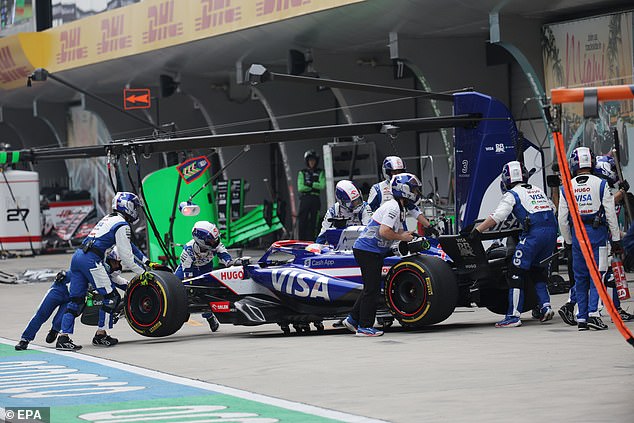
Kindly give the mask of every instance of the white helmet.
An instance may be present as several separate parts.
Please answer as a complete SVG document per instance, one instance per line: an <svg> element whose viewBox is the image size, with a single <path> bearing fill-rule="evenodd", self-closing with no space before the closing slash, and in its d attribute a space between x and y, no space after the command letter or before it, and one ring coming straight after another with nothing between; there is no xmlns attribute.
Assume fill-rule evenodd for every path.
<svg viewBox="0 0 634 423"><path fill-rule="evenodd" d="M217 247L220 242L220 233L216 226L212 223L207 221L197 221L192 230L192 236L195 242L202 250L206 250Z"/></svg>
<svg viewBox="0 0 634 423"><path fill-rule="evenodd" d="M113 211L121 214L127 222L134 224L138 222L139 218L139 209L143 207L140 199L136 194L129 192L117 192L112 200L112 209Z"/></svg>
<svg viewBox="0 0 634 423"><path fill-rule="evenodd" d="M396 174L401 173L405 171L406 167L403 161L400 157L396 156L389 156L384 159L382 166L383 176L387 181L391 181L392 176Z"/></svg>
<svg viewBox="0 0 634 423"><path fill-rule="evenodd" d="M118 251L117 246L114 246L113 248L108 251L106 255L106 259L111 260L117 261L121 261Z"/></svg>
<svg viewBox="0 0 634 423"><path fill-rule="evenodd" d="M363 199L360 192L352 182L348 180L342 180L337 183L336 188L335 196L340 205L346 209L351 212L357 212L363 205Z"/></svg>

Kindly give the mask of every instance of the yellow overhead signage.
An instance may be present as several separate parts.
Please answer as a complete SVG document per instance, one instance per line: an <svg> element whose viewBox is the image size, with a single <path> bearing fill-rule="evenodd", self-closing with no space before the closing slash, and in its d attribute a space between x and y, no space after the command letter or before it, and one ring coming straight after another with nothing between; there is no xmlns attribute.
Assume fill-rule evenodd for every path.
<svg viewBox="0 0 634 423"><path fill-rule="evenodd" d="M53 72L159 49L278 21L345 5L362 2L366 0L146 0L139 3L82 19L47 31L54 38L53 47L46 58L46 68Z"/></svg>

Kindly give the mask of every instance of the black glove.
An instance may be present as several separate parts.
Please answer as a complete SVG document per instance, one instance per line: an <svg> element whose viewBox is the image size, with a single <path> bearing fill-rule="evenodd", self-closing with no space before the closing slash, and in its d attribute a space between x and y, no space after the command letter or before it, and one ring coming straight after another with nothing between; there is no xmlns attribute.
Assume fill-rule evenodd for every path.
<svg viewBox="0 0 634 423"><path fill-rule="evenodd" d="M104 312L108 313L112 313L116 310L118 306L121 301L121 297L116 289L113 289L112 291L104 296L101 308Z"/></svg>
<svg viewBox="0 0 634 423"><path fill-rule="evenodd" d="M63 271L58 272L54 280L55 283L58 284L64 284L66 280L66 271L61 270Z"/></svg>
<svg viewBox="0 0 634 423"><path fill-rule="evenodd" d="M611 241L612 251L613 254L616 255L622 255L624 251L622 245L620 241Z"/></svg>
<svg viewBox="0 0 634 423"><path fill-rule="evenodd" d="M441 235L440 234L438 230L433 226L429 225L431 226L425 227L425 236L428 237L436 237L436 238Z"/></svg>
<svg viewBox="0 0 634 423"><path fill-rule="evenodd" d="M571 251L572 247L572 244L566 243L564 243L564 250L567 252Z"/></svg>
<svg viewBox="0 0 634 423"><path fill-rule="evenodd" d="M477 230L478 229L474 227L467 237L469 241L480 241L481 239L481 232Z"/></svg>
<svg viewBox="0 0 634 423"><path fill-rule="evenodd" d="M621 189L626 192L628 192L630 187L628 182L626 181L628 180L622 180L618 185L619 189Z"/></svg>

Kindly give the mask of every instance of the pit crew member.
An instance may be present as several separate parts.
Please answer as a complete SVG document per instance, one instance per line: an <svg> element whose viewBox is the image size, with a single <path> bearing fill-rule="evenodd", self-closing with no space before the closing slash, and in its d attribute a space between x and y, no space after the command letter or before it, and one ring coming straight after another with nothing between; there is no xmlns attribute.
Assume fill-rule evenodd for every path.
<svg viewBox="0 0 634 423"><path fill-rule="evenodd" d="M410 242L413 238L413 233L403 230L403 224L409 205L414 204L420 200L422 186L417 177L408 173L401 173L393 177L391 183L391 190L393 198L387 201L377 209L372 218L353 246L353 254L360 268L364 285L362 294L357 299L350 314L346 318L343 323L350 330L356 333L356 336L382 336L383 332L373 327L375 319L377 305L376 303L380 288L383 259L391 252L391 248L394 241L403 241Z"/></svg>
<svg viewBox="0 0 634 423"><path fill-rule="evenodd" d="M614 194L615 210L617 217L621 208L620 206L624 200L626 193L629 188L627 181L619 181L615 160L610 156L604 155L596 157L593 173L600 178L605 180L608 184L609 188ZM627 321L634 320L634 316L622 308L618 293L613 285L614 277L609 268L603 278L610 293L615 306L623 321ZM576 290L574 284L571 287L568 300L558 311L563 321L569 325L576 326L577 324L574 313L574 309L576 304ZM596 290L595 284L590 284L590 290ZM572 267L572 257L567 264ZM597 301L599 300L598 293L596 295ZM593 294L592 298L596 298Z"/></svg>
<svg viewBox="0 0 634 423"><path fill-rule="evenodd" d="M140 200L135 194L128 192L117 192L112 201L112 213L106 216L100 220L73 255L70 268L71 275L69 289L70 299L66 307L66 312L63 317L60 335L57 340L56 349L67 351L75 351L81 349L81 345L76 345L68 336L73 333L75 318L81 314L88 286L93 287L104 297L104 309L112 311L120 299L118 292L113 287L109 276L103 263L107 251L116 246L123 267L131 271L142 280L151 280L153 277L151 273L146 272L144 266L135 262L135 256L144 260L143 254L130 242L131 224L138 223L141 206Z"/></svg>
<svg viewBox="0 0 634 423"><path fill-rule="evenodd" d="M304 155L304 159L307 167L299 171L298 175L297 184L300 197L298 216L298 237L302 240L310 240L315 238L317 222L321 205L321 191L325 188L326 184L325 173L323 169L317 167L320 158L314 150L307 150Z"/></svg>
<svg viewBox="0 0 634 423"><path fill-rule="evenodd" d="M345 226L368 225L373 212L365 201L364 203L361 193L351 181L347 180L342 180L337 183L335 192L336 202L327 211L322 222L321 230L315 242L323 244L327 242L326 235L327 230L336 226L332 219L345 220Z"/></svg>
<svg viewBox="0 0 634 423"><path fill-rule="evenodd" d="M192 231L192 240L186 243L180 257L180 263L174 274L181 280L188 278L196 277L209 272L213 271L213 260L214 256L218 256L219 261L228 267L232 262L232 258L225 247L221 242L220 237L220 233L216 226L212 223L207 221L199 221L194 224ZM219 329L219 323L213 312L201 314L209 324L211 331L214 332Z"/></svg>
<svg viewBox="0 0 634 423"><path fill-rule="evenodd" d="M383 175L385 179L382 181L373 185L370 190L368 198L368 204L373 212L377 210L381 205L392 198L391 185L391 180L393 176L402 173L406 170L406 166L401 158L397 156L389 156L384 159L382 166ZM439 235L438 231L429 222L419 208L416 203L408 203L408 207L409 215L417 220L425 229L425 234L437 236ZM404 229L408 229L405 225Z"/></svg>
<svg viewBox="0 0 634 423"><path fill-rule="evenodd" d="M554 317L547 288L548 272L548 259L556 247L557 223L551 203L541 188L528 184L528 173L524 165L517 161L510 161L503 166L501 179L506 190L496 210L471 231L471 239L480 239L481 233L503 221L512 213L518 221L523 222L523 229L516 246L508 276L509 288L509 307L505 318L494 325L501 328L521 326L521 311L523 307L525 286L527 277L533 277L540 308L539 316L541 323L550 320Z"/></svg>
<svg viewBox="0 0 634 423"><path fill-rule="evenodd" d="M574 175L571 181L573 191L580 215L592 247L594 258L600 272L606 272L608 265L607 252L608 233L611 234L612 252L620 255L623 251L620 241L620 234L615 210L614 197L609 188L607 181L591 173L595 165L593 154L588 147L578 147L573 151L570 161L570 168ZM578 307L577 320L578 330L584 331L590 328L598 330L608 329L602 321L598 309L598 292L592 287L593 283L590 279L590 274L580 247L577 235L571 227L569 216L569 208L562 190L562 194L560 200L558 218L560 231L566 244L572 244L573 269L574 273L576 297Z"/></svg>

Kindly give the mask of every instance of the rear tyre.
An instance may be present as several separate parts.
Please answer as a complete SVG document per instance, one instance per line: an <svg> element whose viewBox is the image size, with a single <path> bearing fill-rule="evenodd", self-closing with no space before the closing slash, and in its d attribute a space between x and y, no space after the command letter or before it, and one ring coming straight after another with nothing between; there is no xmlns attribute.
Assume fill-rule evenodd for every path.
<svg viewBox="0 0 634 423"><path fill-rule="evenodd" d="M439 258L427 256L412 256L401 261L392 267L387 276L384 290L386 303L390 311L403 327L418 327L438 323L448 318L454 310L458 299L458 289L456 276L450 266Z"/></svg>
<svg viewBox="0 0 634 423"><path fill-rule="evenodd" d="M155 279L143 284L137 277L131 281L126 289L125 304L125 316L132 329L143 336L152 337L162 337L170 335L178 331L189 318L187 292L181 281L173 273L162 271L151 271Z"/></svg>
<svg viewBox="0 0 634 423"><path fill-rule="evenodd" d="M481 288L480 293L481 303L478 305L485 307L490 311L496 314L505 315L508 311L508 298L509 292L508 288L501 289L495 288ZM536 307L538 302L533 283L527 283L527 289L524 289L524 304L522 310L522 312L530 311Z"/></svg>

